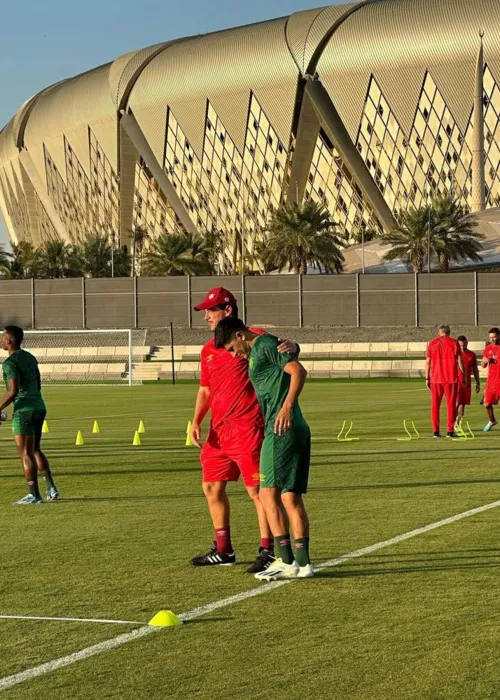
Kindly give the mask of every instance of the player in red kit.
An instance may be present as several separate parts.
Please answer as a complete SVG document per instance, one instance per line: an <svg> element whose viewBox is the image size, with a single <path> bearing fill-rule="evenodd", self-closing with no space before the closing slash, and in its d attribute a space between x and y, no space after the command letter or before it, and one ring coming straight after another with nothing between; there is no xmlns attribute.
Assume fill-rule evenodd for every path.
<svg viewBox="0 0 500 700"><path fill-rule="evenodd" d="M227 482L238 480L241 473L246 488L256 507L261 538L258 556L247 572L256 573L264 570L274 561L273 550L274 540L259 498L260 476L260 455L264 434L264 422L255 392L249 378L247 360L242 357L236 357L224 349L217 349L213 338L202 348L201 359L200 384L192 424L191 439L200 448L201 425L207 413L211 411L211 420L209 433L201 452L203 487L215 532L214 546L207 553L194 557L190 562L195 566L231 565L236 562L230 534L230 509L226 490ZM203 310L210 329L214 331L221 320L228 316L238 317L237 301L232 293L222 287L210 291L205 300L194 309ZM280 347L281 352L299 353L298 344L285 341ZM252 328L253 333L261 334L265 332Z"/></svg>
<svg viewBox="0 0 500 700"><path fill-rule="evenodd" d="M500 396L500 331L496 326L489 331L489 343L483 351L482 367L488 368L488 373L484 398L484 404L487 412L489 423L483 428L484 432L489 432L497 423L494 412L493 406L498 404Z"/></svg>
<svg viewBox="0 0 500 700"><path fill-rule="evenodd" d="M465 372L465 377L459 370L459 375L457 401L457 423L460 423L463 417L466 405L470 405L472 389L471 384L471 376L474 376L476 384L476 394L480 393L480 380L476 354L468 349L468 341L465 335L461 335L457 339L460 346Z"/></svg>
<svg viewBox="0 0 500 700"><path fill-rule="evenodd" d="M456 408L459 376L458 378L459 369L465 377L465 370L461 355L461 351L458 341L450 337L450 327L446 325L441 325L438 330L438 336L428 344L426 355L426 383L431 392L431 414L434 437L440 438L440 408L443 396L446 396L447 410L447 438L457 437L454 429L457 408Z"/></svg>

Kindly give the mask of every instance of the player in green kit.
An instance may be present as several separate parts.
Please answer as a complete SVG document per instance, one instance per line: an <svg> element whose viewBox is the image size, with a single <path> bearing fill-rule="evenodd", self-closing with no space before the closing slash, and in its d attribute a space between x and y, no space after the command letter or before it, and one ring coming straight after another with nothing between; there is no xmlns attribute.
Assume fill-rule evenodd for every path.
<svg viewBox="0 0 500 700"><path fill-rule="evenodd" d="M12 403L14 404L12 420L14 439L17 445L29 491L28 495L13 503L19 505L38 504L43 502L39 491L37 473L37 468L47 484L47 500L57 500L59 493L52 478L49 462L40 448L42 429L46 414L46 408L41 393L41 380L37 361L35 357L21 348L24 335L23 330L16 326L6 326L2 336L2 349L9 353L2 365L3 377L6 384L7 391L0 403L0 412Z"/></svg>
<svg viewBox="0 0 500 700"><path fill-rule="evenodd" d="M249 362L249 376L254 388L263 414L265 425L265 434L260 457L260 487L259 498L263 507L274 538L276 559L267 569L255 575L258 580L271 580L295 578L308 578L314 575L309 556L309 523L302 496L307 492L311 449L311 436L309 427L302 414L298 402L307 374L303 366L292 356L278 353L279 339L270 335L257 335L247 328L241 320L228 317L218 323L215 334L216 347L225 349L237 356L247 357ZM295 538L295 557L292 549L290 537L290 527Z"/></svg>

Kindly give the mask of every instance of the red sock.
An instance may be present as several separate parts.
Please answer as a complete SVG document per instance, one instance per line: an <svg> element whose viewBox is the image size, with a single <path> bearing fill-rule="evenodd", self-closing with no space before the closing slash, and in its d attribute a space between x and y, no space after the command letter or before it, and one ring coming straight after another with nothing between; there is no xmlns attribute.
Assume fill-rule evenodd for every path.
<svg viewBox="0 0 500 700"><path fill-rule="evenodd" d="M274 550L274 538L261 538L260 543L260 547L271 551Z"/></svg>
<svg viewBox="0 0 500 700"><path fill-rule="evenodd" d="M215 529L215 536L217 547L217 551L221 553L225 553L229 554L233 553L233 549L231 541L230 530L229 525L227 528Z"/></svg>

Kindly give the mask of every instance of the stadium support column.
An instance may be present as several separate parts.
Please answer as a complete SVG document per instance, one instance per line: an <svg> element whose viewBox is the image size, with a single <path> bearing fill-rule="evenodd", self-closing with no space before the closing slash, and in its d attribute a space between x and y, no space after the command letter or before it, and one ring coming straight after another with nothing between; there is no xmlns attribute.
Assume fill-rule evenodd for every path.
<svg viewBox="0 0 500 700"><path fill-rule="evenodd" d="M295 148L292 159L292 167L288 189L287 201L291 201L302 202L318 136L321 127L321 123L313 107L311 100L305 95L303 95L298 124Z"/></svg>
<svg viewBox="0 0 500 700"><path fill-rule="evenodd" d="M134 194L136 166L140 158L139 154L125 130L120 127L119 151L120 165L120 213L118 237L118 242L120 246L129 245L133 228L134 214Z"/></svg>
<svg viewBox="0 0 500 700"><path fill-rule="evenodd" d="M23 186L27 188L27 182L31 183L31 188L25 189L32 198L37 195L58 236L65 242L71 242L70 234L61 220L47 192L46 186L41 179L33 162L31 156L27 150L22 150L19 157L21 168L23 182ZM36 231L32 231L32 241L35 245L41 241L41 237L37 242L36 236L40 236L40 222L38 222Z"/></svg>
<svg viewBox="0 0 500 700"><path fill-rule="evenodd" d="M477 212L485 209L485 171L484 126L484 91L483 84L484 64L483 31L480 34L480 45L477 59L475 81L474 111L473 124L472 182L472 212Z"/></svg>
<svg viewBox="0 0 500 700"><path fill-rule="evenodd" d="M121 137L125 134L139 155L143 159L178 218L186 232L191 233L197 233L195 225L191 219L187 210L162 167L158 162L139 125L133 114L123 114L120 119ZM132 189L132 207L133 205L133 187Z"/></svg>
<svg viewBox="0 0 500 700"><path fill-rule="evenodd" d="M319 80L314 80L308 77L305 90L303 109L307 109L306 105L308 100L316 113L319 123L337 149L343 161L362 191L364 198L386 231L396 227L396 223L388 206L348 133L342 121L325 88ZM296 179L292 165L291 182Z"/></svg>

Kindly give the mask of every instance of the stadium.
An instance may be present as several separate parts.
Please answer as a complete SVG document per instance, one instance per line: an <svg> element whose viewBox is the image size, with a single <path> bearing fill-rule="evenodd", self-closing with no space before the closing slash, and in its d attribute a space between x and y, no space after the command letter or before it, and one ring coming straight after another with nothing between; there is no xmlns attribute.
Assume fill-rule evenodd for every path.
<svg viewBox="0 0 500 700"><path fill-rule="evenodd" d="M470 265L451 274L375 274L410 271L402 261L384 261L384 237L403 213L450 189L479 219L484 267L500 263L500 18L495 0L370 0L303 11L271 21L149 46L46 88L25 103L0 133L0 207L12 244L57 241L78 245L92 233L105 234L114 247L131 247L134 232L220 234L224 241L218 277L190 276L40 279L0 279L1 366L7 392L0 400L0 512L2 572L0 606L0 691L13 698L156 700L244 700L271 696L280 700L497 700L500 674L492 650L498 646L498 454L500 434L495 415L500 398L500 341L497 276ZM345 275L238 274L238 252L252 251L269 217L283 202L323 202L349 237L370 229L381 237L346 250Z"/></svg>
<svg viewBox="0 0 500 700"><path fill-rule="evenodd" d="M363 228L387 232L401 212L448 188L474 211L500 206L500 90L500 50L496 41L499 20L495 0L467 2L416 0L376 0L300 12L284 18L207 35L184 38L127 53L110 63L46 88L25 103L0 133L0 207L12 242L27 240L37 244L53 237L74 243L94 231L106 233L115 245L129 245L132 231L144 225L154 234L162 231L219 232L224 238L223 273L235 272L235 240L251 251L270 214L282 201L311 199L324 202L349 236ZM474 130L473 118L478 72L484 89L484 124ZM484 34L484 57L479 65L480 33Z"/></svg>

